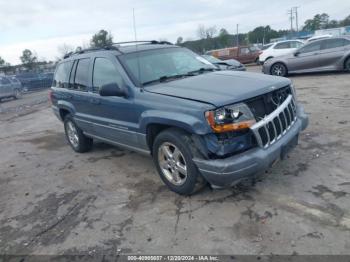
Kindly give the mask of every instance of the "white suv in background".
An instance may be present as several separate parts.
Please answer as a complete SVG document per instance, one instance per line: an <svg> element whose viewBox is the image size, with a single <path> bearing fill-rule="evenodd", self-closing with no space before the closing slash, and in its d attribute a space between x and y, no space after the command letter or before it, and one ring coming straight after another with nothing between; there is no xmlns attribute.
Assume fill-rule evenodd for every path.
<svg viewBox="0 0 350 262"><path fill-rule="evenodd" d="M302 41L298 40L285 40L287 41L282 41L274 43L270 46L267 49L263 50L259 57L259 62L262 64L267 60L271 58L280 56L285 55L294 51L299 48L304 44Z"/></svg>

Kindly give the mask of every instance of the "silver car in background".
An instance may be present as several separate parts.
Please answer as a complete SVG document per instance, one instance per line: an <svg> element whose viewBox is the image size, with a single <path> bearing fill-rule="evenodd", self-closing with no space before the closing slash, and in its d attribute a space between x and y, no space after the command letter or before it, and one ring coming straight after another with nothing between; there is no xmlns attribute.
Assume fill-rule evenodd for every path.
<svg viewBox="0 0 350 262"><path fill-rule="evenodd" d="M280 76L285 76L289 74L314 72L329 71L350 71L350 37L344 37L335 37L314 41L305 45L294 52L290 54L270 59L263 64L262 73Z"/></svg>
<svg viewBox="0 0 350 262"><path fill-rule="evenodd" d="M13 76L0 76L0 100L4 98L8 98L12 97L16 99L20 98L22 94L22 86L19 80Z"/></svg>

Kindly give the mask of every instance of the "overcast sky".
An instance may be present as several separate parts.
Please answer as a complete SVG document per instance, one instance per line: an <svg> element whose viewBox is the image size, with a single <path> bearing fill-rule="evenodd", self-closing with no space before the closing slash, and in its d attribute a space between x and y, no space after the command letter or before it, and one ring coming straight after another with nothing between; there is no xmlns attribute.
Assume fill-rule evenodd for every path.
<svg viewBox="0 0 350 262"><path fill-rule="evenodd" d="M37 0L33 1L13 0L0 0L0 56L12 64L19 64L19 57L23 49L28 48L35 51L39 58L54 59L59 55L58 46L65 44L75 46L87 45L93 34L102 28L113 33L114 41L134 40L132 13L132 9L135 8L137 31L138 39L166 39L170 41L176 41L177 37L181 36L185 39L197 39L196 30L199 24L210 26L214 25L219 29L224 27L231 33L235 32L236 24L239 23L239 32L246 32L260 25L270 25L275 29L290 29L290 24L286 10L294 6L299 6L299 18L300 24L317 13L327 12L332 19L342 19L350 14L350 0L310 0L306 1L298 0L271 0L267 1L253 0L180 0L173 1L155 0L140 1L134 0L101 0L97 1L81 0Z"/></svg>

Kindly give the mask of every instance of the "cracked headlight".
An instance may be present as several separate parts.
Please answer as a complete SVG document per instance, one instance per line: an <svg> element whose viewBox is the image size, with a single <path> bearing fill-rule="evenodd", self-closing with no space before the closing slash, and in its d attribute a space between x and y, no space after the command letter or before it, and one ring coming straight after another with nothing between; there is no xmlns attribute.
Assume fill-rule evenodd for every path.
<svg viewBox="0 0 350 262"><path fill-rule="evenodd" d="M238 104L229 106L222 107L218 109L205 112L205 116L208 122L212 129L215 133L219 133L231 131L237 131L247 129L251 127L252 125L256 123L255 119L252 113L247 105L243 103Z"/></svg>

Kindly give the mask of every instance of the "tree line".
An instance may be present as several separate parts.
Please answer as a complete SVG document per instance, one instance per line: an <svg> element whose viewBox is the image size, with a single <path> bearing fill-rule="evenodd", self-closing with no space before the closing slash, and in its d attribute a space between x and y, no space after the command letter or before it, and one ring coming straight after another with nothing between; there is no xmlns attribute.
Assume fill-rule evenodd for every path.
<svg viewBox="0 0 350 262"><path fill-rule="evenodd" d="M217 30L216 26L205 27L204 25L199 25L196 31L196 35L200 39L191 41L185 41L181 36L177 38L176 44L182 46L189 48L194 51L201 53L207 50L223 48L230 46L235 46L237 42L244 45L254 43L269 43L271 39L282 37L292 32L289 30L274 30L269 25L257 27L247 33L241 33L237 35L231 34L224 28ZM79 46L75 47L67 44L63 44L58 47L58 51L60 56L57 60L72 52L76 52L85 48L110 46L113 42L113 35L102 28L92 36L89 44L86 46ZM341 20L331 20L329 15L325 13L317 14L312 18L305 21L302 29L304 31L312 31L337 27L350 26L350 15ZM28 49L24 49L19 59L28 70L36 69L35 68L39 61L35 52ZM0 56L0 67L9 67L12 66ZM47 63L44 60L43 63Z"/></svg>
<svg viewBox="0 0 350 262"><path fill-rule="evenodd" d="M197 29L197 34L198 40L193 40L183 41L183 37L178 37L176 44L189 48L194 51L201 53L207 50L218 49L232 46L236 46L238 41L241 45L246 45L254 43L260 43L265 44L269 43L271 39L279 38L296 32L289 30L274 30L269 25L257 27L247 33L235 34L229 34L227 30L224 28L217 30L215 26L206 27L200 24ZM302 31L307 31L312 32L316 30L346 26L350 26L350 15L341 20L331 20L328 14L323 13L321 14L317 14L311 19L307 19L302 27Z"/></svg>

